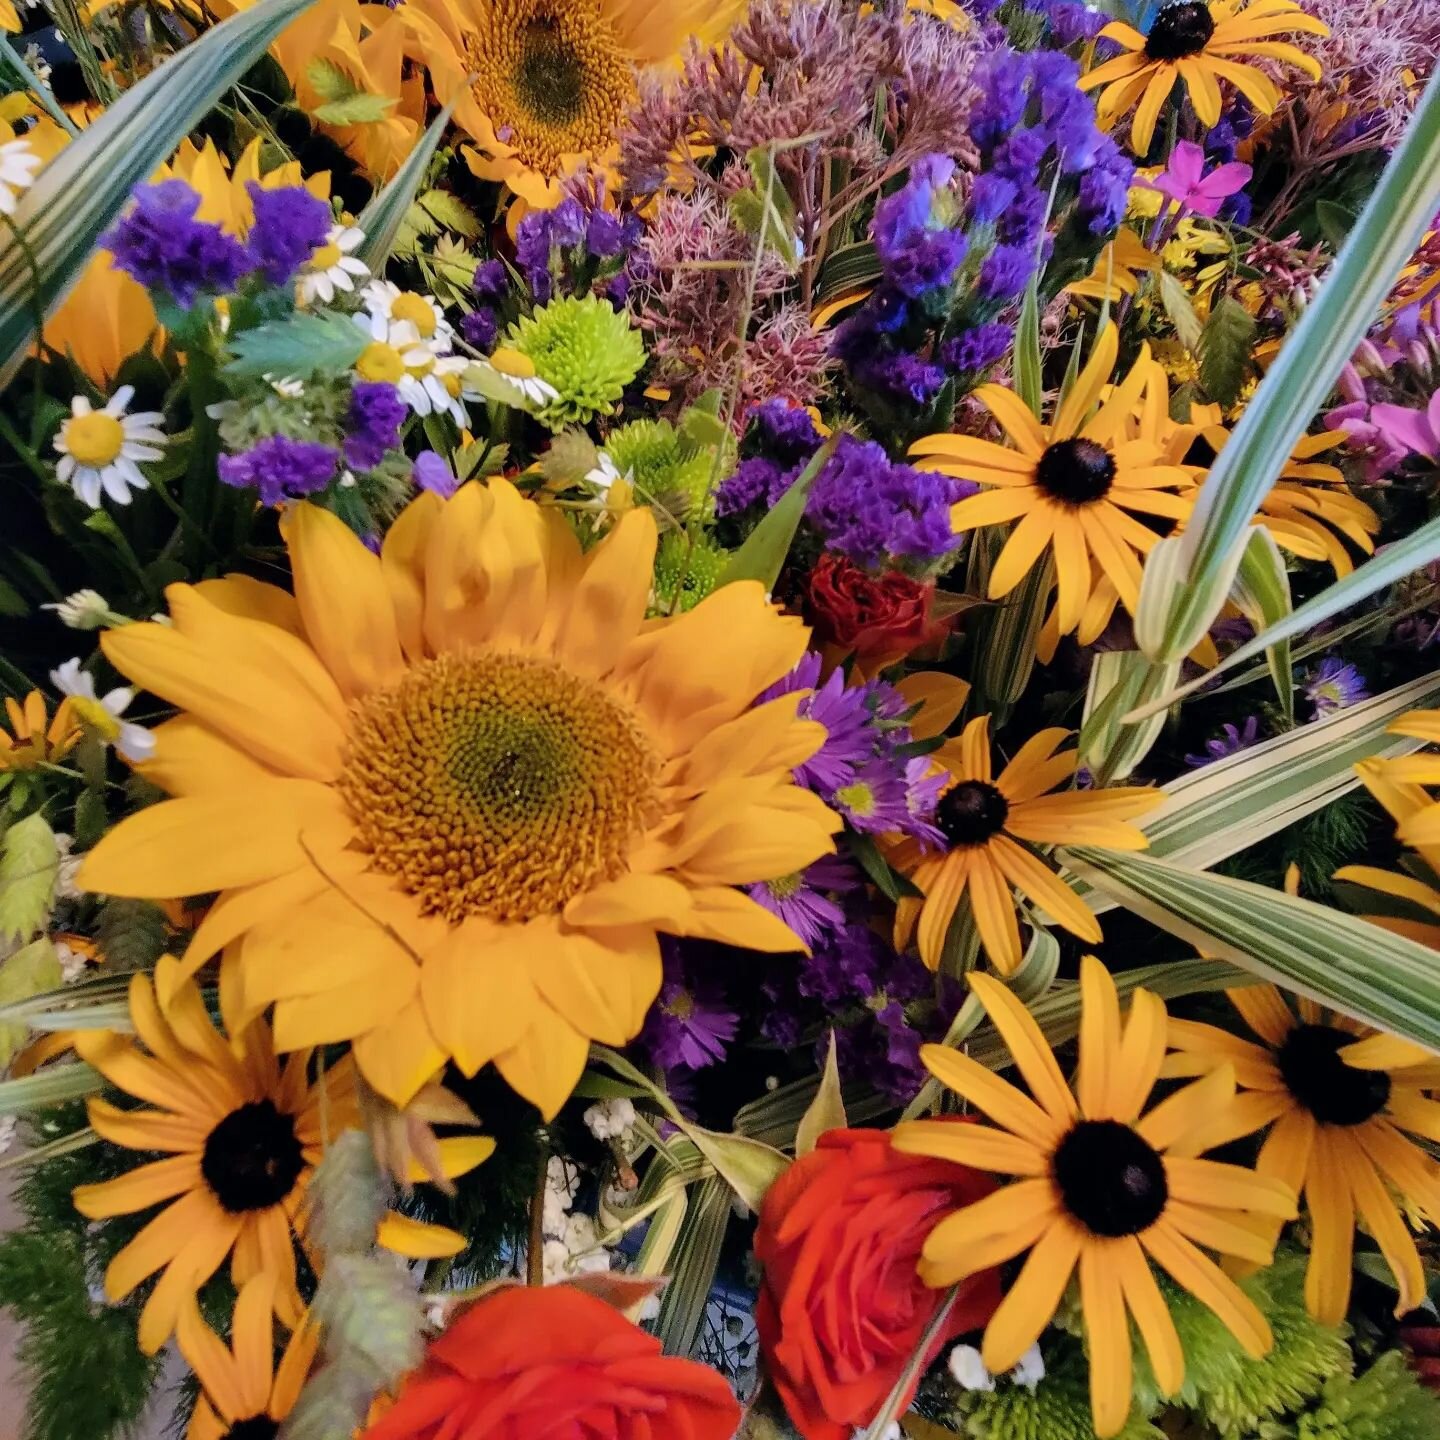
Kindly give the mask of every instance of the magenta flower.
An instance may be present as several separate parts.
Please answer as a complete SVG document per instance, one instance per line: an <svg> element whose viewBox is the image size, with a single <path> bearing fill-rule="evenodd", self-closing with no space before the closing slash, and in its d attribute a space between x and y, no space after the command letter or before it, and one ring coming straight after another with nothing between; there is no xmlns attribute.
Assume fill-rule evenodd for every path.
<svg viewBox="0 0 1440 1440"><path fill-rule="evenodd" d="M1440 460L1440 389L1432 396L1425 411L1379 402L1371 407L1369 418L1383 440L1395 449L1420 455L1432 461Z"/></svg>
<svg viewBox="0 0 1440 1440"><path fill-rule="evenodd" d="M1181 209L1210 218L1215 217L1225 199L1243 189L1251 177L1253 168L1238 161L1222 164L1207 175L1203 174L1205 161L1203 147L1192 142L1182 141L1175 146L1166 169L1150 185L1175 201Z"/></svg>

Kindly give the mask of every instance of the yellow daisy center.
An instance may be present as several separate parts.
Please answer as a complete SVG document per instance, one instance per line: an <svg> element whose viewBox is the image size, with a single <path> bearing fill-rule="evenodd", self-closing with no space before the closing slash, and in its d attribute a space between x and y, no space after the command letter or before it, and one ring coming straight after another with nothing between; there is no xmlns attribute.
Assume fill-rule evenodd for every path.
<svg viewBox="0 0 1440 1440"><path fill-rule="evenodd" d="M113 463L120 453L124 442L124 428L119 420L101 411L71 418L64 426L64 436L69 452L79 464L91 468L100 468Z"/></svg>
<svg viewBox="0 0 1440 1440"><path fill-rule="evenodd" d="M309 266L312 270L319 271L327 270L339 263L342 258L342 252L336 243L326 243L314 251L310 257Z"/></svg>
<svg viewBox="0 0 1440 1440"><path fill-rule="evenodd" d="M1110 452L1101 444L1082 438L1072 438L1051 443L1046 449L1037 464L1035 483L1054 500L1071 507L1088 505L1102 499L1109 491L1116 476L1116 464Z"/></svg>
<svg viewBox="0 0 1440 1440"><path fill-rule="evenodd" d="M453 372L448 372L441 377L441 381L448 395L458 399L462 392L462 384L460 376Z"/></svg>
<svg viewBox="0 0 1440 1440"><path fill-rule="evenodd" d="M506 347L502 347L495 350L490 358L490 363L495 370L504 375L514 378L525 379L534 377L536 373L533 361L523 353Z"/></svg>
<svg viewBox="0 0 1440 1440"><path fill-rule="evenodd" d="M367 345L356 362L355 368L358 374L367 381L382 381L394 383L406 374L405 360L394 347L383 341L374 341Z"/></svg>
<svg viewBox="0 0 1440 1440"><path fill-rule="evenodd" d="M631 843L654 817L659 760L632 713L593 682L539 658L483 652L474 655L441 657L418 665L398 685L357 702L340 790L351 810L359 839L377 870L396 876L424 910L457 922L473 914L509 924L560 911L570 898L622 873Z"/></svg>
<svg viewBox="0 0 1440 1440"><path fill-rule="evenodd" d="M1209 6L1200 0L1181 0L1165 6L1159 11L1146 37L1145 55L1152 60L1172 63L1203 51L1214 34L1215 22Z"/></svg>
<svg viewBox="0 0 1440 1440"><path fill-rule="evenodd" d="M83 696L70 696L70 705L73 713L88 727L106 741L113 741L119 734L119 722L104 707L99 700Z"/></svg>
<svg viewBox="0 0 1440 1440"><path fill-rule="evenodd" d="M433 307L424 297L413 292L402 292L393 302L391 308L392 318L399 321L411 321L422 338L429 339L434 335L437 324Z"/></svg>
<svg viewBox="0 0 1440 1440"><path fill-rule="evenodd" d="M609 144L617 123L635 92L633 70L596 0L491 0L477 29L465 35L468 64L476 74L472 92L489 115L501 141L515 148L523 162L547 174L558 173L564 154L600 152Z"/></svg>

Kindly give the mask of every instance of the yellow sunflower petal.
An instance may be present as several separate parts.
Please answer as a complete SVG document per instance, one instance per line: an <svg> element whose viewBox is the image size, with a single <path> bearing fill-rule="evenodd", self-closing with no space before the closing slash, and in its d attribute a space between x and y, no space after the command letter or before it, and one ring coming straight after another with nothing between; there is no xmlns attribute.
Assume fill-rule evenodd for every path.
<svg viewBox="0 0 1440 1440"><path fill-rule="evenodd" d="M1352 1162L1347 1167L1351 1191L1359 1217L1378 1244L1397 1281L1399 1290L1394 1314L1400 1317L1423 1304L1426 1296L1425 1272L1416 1245L1392 1197L1373 1168L1369 1164Z"/></svg>
<svg viewBox="0 0 1440 1440"><path fill-rule="evenodd" d="M647 607L657 535L652 511L643 508L629 511L589 557L583 574L576 585L567 622L556 643L557 658L582 674L604 674L617 662L625 642L636 633Z"/></svg>
<svg viewBox="0 0 1440 1440"><path fill-rule="evenodd" d="M426 648L423 623L425 596L425 559L430 542L432 529L444 508L444 502L432 493L424 492L404 508L386 533L381 550L381 573L389 592L398 638L407 657L412 663L424 657Z"/></svg>
<svg viewBox="0 0 1440 1440"><path fill-rule="evenodd" d="M245 1385L233 1355L201 1317L194 1293L182 1298L176 1324L176 1341L184 1359L201 1384L205 1395L227 1422L231 1423L260 1413L250 1405ZM268 1401L268 1392L259 1407L261 1412Z"/></svg>
<svg viewBox="0 0 1440 1440"><path fill-rule="evenodd" d="M1094 914L1079 896L1056 874L1035 856L1003 835L997 835L989 843L987 850L1004 877L1054 921L1082 939L1098 944L1102 937L1100 926Z"/></svg>
<svg viewBox="0 0 1440 1440"><path fill-rule="evenodd" d="M1272 1047L1280 1047L1297 1022L1277 988L1266 983L1227 989L1226 995L1250 1028Z"/></svg>
<svg viewBox="0 0 1440 1440"><path fill-rule="evenodd" d="M1078 1114L1074 1098L1064 1079L1054 1055L1029 1011L1008 987L988 976L973 972L969 978L971 987L1004 1040L1017 1066L1039 1105L1057 1121L1067 1125L1075 1120Z"/></svg>
<svg viewBox="0 0 1440 1440"><path fill-rule="evenodd" d="M1046 434L1033 412L1013 391L996 384L985 384L975 389L974 398L991 412L1021 453L1032 460L1040 458L1048 442Z"/></svg>
<svg viewBox="0 0 1440 1440"><path fill-rule="evenodd" d="M683 925L676 933L695 938L715 940L764 953L782 954L806 950L804 943L780 918L749 896L731 887L696 887L690 890L690 909Z"/></svg>
<svg viewBox="0 0 1440 1440"><path fill-rule="evenodd" d="M393 1253L411 1259L438 1259L451 1257L464 1251L469 1243L466 1236L450 1228L421 1221L392 1210L379 1222L376 1235L377 1244Z"/></svg>
<svg viewBox="0 0 1440 1440"><path fill-rule="evenodd" d="M1305 1199L1310 1218L1312 1235L1305 1287L1307 1309L1325 1325L1339 1325L1344 1319L1351 1293L1353 1240L1355 1220L1348 1147L1342 1151L1335 1143L1331 1127L1316 1127L1311 1160L1306 1173Z"/></svg>
<svg viewBox="0 0 1440 1440"><path fill-rule="evenodd" d="M1063 1134L1062 1126L1022 1092L967 1055L943 1045L929 1044L921 1047L920 1057L928 1072L951 1090L973 1104L1006 1130L1038 1147L1053 1148Z"/></svg>
<svg viewBox="0 0 1440 1440"><path fill-rule="evenodd" d="M1010 534L991 572L987 593L990 599L1001 599L1019 584L1036 564L1052 540L1056 529L1055 514L1047 503L1038 502L1020 520ZM957 516L970 500L962 500L952 513L952 524L958 525Z"/></svg>
<svg viewBox="0 0 1440 1440"><path fill-rule="evenodd" d="M1149 151L1157 119L1178 78L1178 71L1172 66L1162 66L1154 73L1147 86L1132 121L1131 132L1131 147L1136 155L1142 156Z"/></svg>
<svg viewBox="0 0 1440 1440"><path fill-rule="evenodd" d="M1114 982L1108 971L1094 956L1086 955L1081 960L1081 1013L1079 1037L1079 1059L1076 1090L1082 1113L1087 1119L1110 1119L1112 1106L1112 1070L1117 1061L1122 1036L1118 995Z"/></svg>
<svg viewBox="0 0 1440 1440"><path fill-rule="evenodd" d="M1037 1177L1049 1174L1050 1155L1030 1141L987 1126L955 1123L944 1120L907 1122L896 1129L893 1142L897 1149L907 1153L919 1153L999 1174Z"/></svg>
<svg viewBox="0 0 1440 1440"><path fill-rule="evenodd" d="M1052 438L1063 439L1077 435L1109 382L1118 354L1118 331L1113 324L1107 322L1095 337L1087 361L1056 411L1051 428Z"/></svg>
<svg viewBox="0 0 1440 1440"><path fill-rule="evenodd" d="M934 972L939 970L952 921L961 902L971 873L970 857L963 849L954 851L943 858L934 877L923 887L925 892L917 929L917 944L923 963Z"/></svg>
<svg viewBox="0 0 1440 1440"><path fill-rule="evenodd" d="M1112 1118L1132 1126L1138 1118L1159 1076L1165 1052L1167 1036L1167 1018L1164 1003L1148 989L1140 988L1133 993L1110 1089Z"/></svg>
<svg viewBox="0 0 1440 1440"><path fill-rule="evenodd" d="M921 1264L927 1285L949 1285L1012 1258L1034 1245L1061 1213L1051 1182L1035 1179L1012 1183L945 1217L926 1237Z"/></svg>
<svg viewBox="0 0 1440 1440"><path fill-rule="evenodd" d="M1157 1384L1163 1396L1173 1397L1183 1385L1185 1372L1184 1354L1170 1311L1159 1288L1139 1242L1132 1237L1117 1247L1112 1256L1124 1294L1125 1303L1133 1317L1146 1348Z"/></svg>
<svg viewBox="0 0 1440 1440"><path fill-rule="evenodd" d="M982 1346L982 1361L993 1374L1011 1370L1051 1321L1085 1245L1082 1231L1061 1212L1032 1249L1020 1273L1001 1302L986 1329Z"/></svg>
<svg viewBox="0 0 1440 1440"><path fill-rule="evenodd" d="M520 1044L497 1055L495 1064L509 1085L537 1107L546 1121L552 1120L572 1092L584 1069L589 1049L587 1040L544 1004L536 1006L530 1015L530 1025Z"/></svg>
<svg viewBox="0 0 1440 1440"><path fill-rule="evenodd" d="M437 1044L419 1000L412 1000L385 1024L356 1039L352 1045L356 1063L369 1085L398 1107L403 1108L444 1065L448 1053Z"/></svg>
<svg viewBox="0 0 1440 1440"><path fill-rule="evenodd" d="M153 757L136 766L137 773L170 795L183 796L215 791L234 791L253 783L279 779L278 773L189 715L181 715L153 728L151 733L156 743Z"/></svg>
<svg viewBox="0 0 1440 1440"><path fill-rule="evenodd" d="M1188 1134L1206 1122L1233 1097L1235 1090L1235 1075L1232 1067L1222 1063L1204 1077L1169 1096L1136 1123L1136 1131L1154 1148L1162 1151L1183 1142Z"/></svg>
<svg viewBox="0 0 1440 1440"><path fill-rule="evenodd" d="M545 1001L577 1030L605 1044L622 1045L637 1033L661 986L662 970L658 939L652 927L642 925L623 928L608 928L595 934L564 930L530 960L535 988Z"/></svg>
<svg viewBox="0 0 1440 1440"><path fill-rule="evenodd" d="M103 1220L145 1209L189 1191L202 1183L198 1156L190 1152L140 1166L112 1180L79 1186L73 1191L73 1203L81 1214L92 1220Z"/></svg>
<svg viewBox="0 0 1440 1440"><path fill-rule="evenodd" d="M272 1323L276 1283L274 1275L260 1274L247 1281L241 1288L234 1307L231 1324L233 1358L243 1405L240 1416L264 1414L270 1402L273 1352Z"/></svg>
<svg viewBox="0 0 1440 1440"><path fill-rule="evenodd" d="M993 844L975 848L970 855L969 888L971 910L985 953L1001 974L1013 974L1023 959L1014 899L1008 882L991 854Z"/></svg>
<svg viewBox="0 0 1440 1440"><path fill-rule="evenodd" d="M1268 1322L1250 1298L1192 1243L1166 1224L1163 1218L1139 1237L1143 1247L1176 1283L1213 1311L1252 1357L1259 1358L1270 1350L1273 1340Z"/></svg>
<svg viewBox="0 0 1440 1440"><path fill-rule="evenodd" d="M1090 1364L1090 1395L1096 1435L1104 1440L1123 1429L1130 1410L1133 1384L1133 1359L1118 1258L1119 1242L1091 1241L1082 1248L1079 1259L1080 1292Z"/></svg>

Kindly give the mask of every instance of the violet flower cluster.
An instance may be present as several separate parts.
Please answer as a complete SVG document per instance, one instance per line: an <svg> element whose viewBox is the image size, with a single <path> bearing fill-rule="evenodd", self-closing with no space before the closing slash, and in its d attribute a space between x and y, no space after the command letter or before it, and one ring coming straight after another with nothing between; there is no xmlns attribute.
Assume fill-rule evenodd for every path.
<svg viewBox="0 0 1440 1440"><path fill-rule="evenodd" d="M341 453L332 446L276 434L262 440L239 455L220 455L216 464L220 480L231 487L257 490L262 505L273 506L284 500L302 497L323 490L336 478Z"/></svg>
<svg viewBox="0 0 1440 1440"><path fill-rule="evenodd" d="M630 280L624 266L644 227L634 212L619 214L605 207L603 191L579 196L571 194L552 209L531 211L519 224L516 235L516 266L524 274L536 303L547 304L557 291L571 295L601 294L620 307L627 299Z"/></svg>

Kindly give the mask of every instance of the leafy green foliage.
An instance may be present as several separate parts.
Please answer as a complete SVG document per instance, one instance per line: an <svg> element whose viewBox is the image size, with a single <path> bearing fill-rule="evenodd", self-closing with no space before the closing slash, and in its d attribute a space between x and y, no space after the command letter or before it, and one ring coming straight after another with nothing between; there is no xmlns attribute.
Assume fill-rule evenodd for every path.
<svg viewBox="0 0 1440 1440"><path fill-rule="evenodd" d="M368 342L364 333L346 316L339 314L320 315L301 311L282 320L273 321L235 335L230 345L235 356L225 368L234 377L256 379L266 375L304 379L316 374L346 370L356 361Z"/></svg>
<svg viewBox="0 0 1440 1440"><path fill-rule="evenodd" d="M41 937L12 954L0 968L0 1005L12 1003L60 986L64 981L53 943L46 937ZM23 1021L0 1022L0 1067L7 1065L28 1034L28 1028Z"/></svg>
<svg viewBox="0 0 1440 1440"><path fill-rule="evenodd" d="M1235 404L1249 375L1251 352L1256 332L1256 323L1242 305L1231 296L1225 295L1215 304L1199 338L1199 366L1201 383L1212 398L1226 407Z"/></svg>
<svg viewBox="0 0 1440 1440"><path fill-rule="evenodd" d="M314 118L328 124L345 125L372 123L383 119L398 102L393 98L374 95L361 88L346 71L329 59L321 57L311 61L307 67L307 75L323 102L313 112Z"/></svg>
<svg viewBox="0 0 1440 1440"><path fill-rule="evenodd" d="M1373 1367L1356 1378L1345 1372L1331 1376L1313 1410L1299 1417L1287 1435L1295 1440L1433 1440L1440 1431L1440 1400L1420 1385L1397 1350L1383 1354Z"/></svg>
<svg viewBox="0 0 1440 1440"><path fill-rule="evenodd" d="M17 821L7 829L0 843L0 939L26 940L44 925L52 904L58 872L59 854L54 832L42 814L37 812Z"/></svg>
<svg viewBox="0 0 1440 1440"><path fill-rule="evenodd" d="M115 897L107 900L100 911L97 940L108 970L123 972L147 969L154 965L166 948L167 928L165 917L159 907L148 901Z"/></svg>

